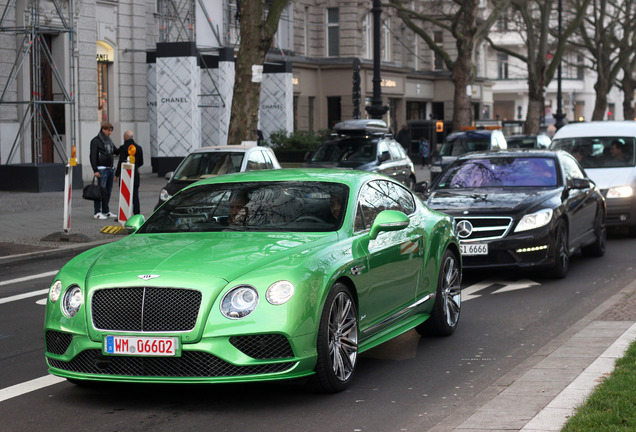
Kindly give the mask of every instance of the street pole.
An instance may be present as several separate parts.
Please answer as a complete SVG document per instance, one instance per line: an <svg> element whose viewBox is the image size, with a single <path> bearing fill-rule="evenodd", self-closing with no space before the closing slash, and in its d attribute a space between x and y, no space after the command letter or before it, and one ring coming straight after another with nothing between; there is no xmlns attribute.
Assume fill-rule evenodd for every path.
<svg viewBox="0 0 636 432"><path fill-rule="evenodd" d="M373 6L372 10L373 14L373 76L372 80L373 86L373 96L371 101L371 105L365 108L369 115L374 119L381 119L390 107L382 105L381 86L381 43L380 39L381 17L382 8L381 5L381 0L373 0Z"/></svg>
<svg viewBox="0 0 636 432"><path fill-rule="evenodd" d="M561 128L565 124L564 119L565 115L563 114L562 105L562 62L560 57L559 62L557 76L557 111L555 116L556 122L555 126L557 130ZM558 39L561 40L562 30L562 0L558 0Z"/></svg>

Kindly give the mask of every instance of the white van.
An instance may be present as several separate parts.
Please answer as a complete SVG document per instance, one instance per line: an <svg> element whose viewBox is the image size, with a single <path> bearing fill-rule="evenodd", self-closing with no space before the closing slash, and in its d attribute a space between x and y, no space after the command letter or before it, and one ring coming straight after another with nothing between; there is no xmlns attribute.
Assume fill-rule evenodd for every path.
<svg viewBox="0 0 636 432"><path fill-rule="evenodd" d="M596 121L594 122L567 124L556 132L549 148L566 150L575 156L588 175L597 185L606 198L607 212L607 226L628 226L631 235L636 235L636 121Z"/></svg>

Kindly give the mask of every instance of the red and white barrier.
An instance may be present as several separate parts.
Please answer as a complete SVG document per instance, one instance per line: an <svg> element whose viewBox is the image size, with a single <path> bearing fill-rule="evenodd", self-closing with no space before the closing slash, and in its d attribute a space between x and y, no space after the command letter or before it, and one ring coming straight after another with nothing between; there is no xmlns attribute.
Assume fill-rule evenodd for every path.
<svg viewBox="0 0 636 432"><path fill-rule="evenodd" d="M135 165L132 163L122 163L121 167L120 182L119 208L118 211L118 221L123 225L132 215L132 208L133 188L135 171L134 170Z"/></svg>
<svg viewBox="0 0 636 432"><path fill-rule="evenodd" d="M71 214L72 192L72 177L73 165L67 165L66 168L65 179L64 194L65 198L64 203L63 226L63 230L65 233L69 233L71 224Z"/></svg>

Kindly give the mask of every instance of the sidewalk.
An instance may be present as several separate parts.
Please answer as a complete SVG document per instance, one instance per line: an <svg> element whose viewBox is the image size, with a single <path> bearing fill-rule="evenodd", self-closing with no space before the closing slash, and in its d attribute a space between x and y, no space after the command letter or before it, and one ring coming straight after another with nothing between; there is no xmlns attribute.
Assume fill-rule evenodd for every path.
<svg viewBox="0 0 636 432"><path fill-rule="evenodd" d="M0 191L0 259L0 263L18 259L19 255L40 253L46 251L73 248L86 249L94 245L119 239L122 235L100 233L105 226L122 226L113 219L97 220L93 218L93 202L82 199L82 189L72 190L71 215L71 228L66 236L63 231L64 211L64 195L63 191L37 193ZM168 181L153 174L142 174L139 193L141 213L149 217L158 200L160 190ZM110 203L110 211L116 214L119 200L119 187L114 185ZM46 241L42 239L52 234L58 241Z"/></svg>
<svg viewBox="0 0 636 432"><path fill-rule="evenodd" d="M577 406L583 402L605 375L611 373L616 359L622 356L629 343L636 339L636 280L593 311L513 370L493 384L478 396L473 404L464 407L429 432L492 432L507 431L544 432L559 431ZM100 232L105 226L121 226L113 220L93 220L93 202L81 199L82 190L73 190L72 201L71 230L65 241L47 241L41 240L49 235L62 232L64 197L63 192L30 193L0 192L0 265L19 260L70 249L79 251L121 238L121 234L108 234ZM141 174L140 203L142 215L149 216L157 202L160 191L167 181L152 174ZM428 170L416 165L417 182L430 180ZM115 186L111 200L111 211L117 210L119 189ZM75 235L86 241L74 242Z"/></svg>

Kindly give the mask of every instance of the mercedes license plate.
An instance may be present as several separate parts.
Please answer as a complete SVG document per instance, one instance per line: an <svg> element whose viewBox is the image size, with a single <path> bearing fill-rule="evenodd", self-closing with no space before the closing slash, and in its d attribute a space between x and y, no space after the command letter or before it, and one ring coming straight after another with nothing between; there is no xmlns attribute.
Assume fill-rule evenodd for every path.
<svg viewBox="0 0 636 432"><path fill-rule="evenodd" d="M176 356L178 353L179 338L175 337L146 337L130 336L108 335L104 340L104 354L143 356Z"/></svg>
<svg viewBox="0 0 636 432"><path fill-rule="evenodd" d="M462 256L484 255L488 255L488 243L466 243L464 244L460 244L461 252Z"/></svg>

